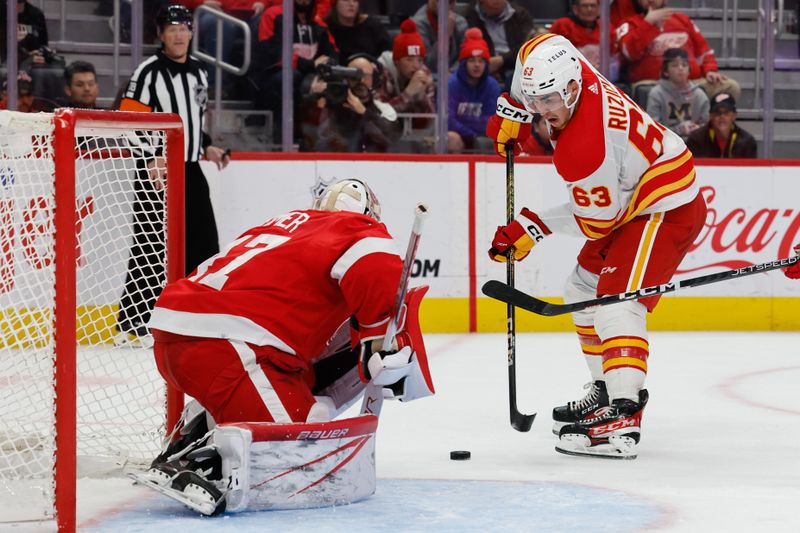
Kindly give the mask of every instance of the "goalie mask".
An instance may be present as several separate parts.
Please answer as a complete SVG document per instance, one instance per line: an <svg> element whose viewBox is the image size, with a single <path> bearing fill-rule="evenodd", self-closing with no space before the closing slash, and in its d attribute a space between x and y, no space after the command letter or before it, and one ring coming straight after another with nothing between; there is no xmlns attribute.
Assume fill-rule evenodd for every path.
<svg viewBox="0 0 800 533"><path fill-rule="evenodd" d="M542 114L556 110L563 105L572 111L579 98L582 84L582 69L580 61L576 55L570 48L560 45L538 46L529 54L524 63L522 72L521 87L526 107L530 110ZM578 92L573 102L569 103L570 92L568 88L571 81L578 82Z"/></svg>
<svg viewBox="0 0 800 533"><path fill-rule="evenodd" d="M328 185L315 200L312 209L335 212L340 211L347 211L365 214L379 221L381 212L380 204L375 194L366 183L356 179L343 179Z"/></svg>

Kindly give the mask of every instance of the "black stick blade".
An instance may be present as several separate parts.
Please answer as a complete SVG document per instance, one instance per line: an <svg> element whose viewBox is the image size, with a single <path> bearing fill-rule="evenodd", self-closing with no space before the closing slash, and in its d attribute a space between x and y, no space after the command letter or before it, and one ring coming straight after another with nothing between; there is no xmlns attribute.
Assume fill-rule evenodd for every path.
<svg viewBox="0 0 800 533"><path fill-rule="evenodd" d="M544 316L554 316L569 312L569 310L563 311L559 307L564 307L537 299L497 280L488 280L482 287L483 294L492 298L525 310Z"/></svg>
<svg viewBox="0 0 800 533"><path fill-rule="evenodd" d="M520 432L528 432L531 428L536 416L536 412L530 415L526 415L516 410L511 413L511 424L514 429Z"/></svg>

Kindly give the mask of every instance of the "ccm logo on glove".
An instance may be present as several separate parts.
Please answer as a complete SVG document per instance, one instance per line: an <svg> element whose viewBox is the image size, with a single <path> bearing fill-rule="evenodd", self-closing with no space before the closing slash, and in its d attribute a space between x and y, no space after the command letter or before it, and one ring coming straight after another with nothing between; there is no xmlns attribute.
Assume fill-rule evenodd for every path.
<svg viewBox="0 0 800 533"><path fill-rule="evenodd" d="M527 256L535 244L552 233L537 214L523 207L519 217L506 226L499 226L492 242L492 246L488 252L491 259L498 262L506 262L509 251L513 251L514 260L522 260Z"/></svg>
<svg viewBox="0 0 800 533"><path fill-rule="evenodd" d="M494 141L496 152L504 158L506 154L506 145L513 145L515 154L520 152L520 146L530 135L533 115L525 109L523 105L517 102L507 93L503 93L498 97L496 107L496 114L490 117L486 127L486 135Z"/></svg>

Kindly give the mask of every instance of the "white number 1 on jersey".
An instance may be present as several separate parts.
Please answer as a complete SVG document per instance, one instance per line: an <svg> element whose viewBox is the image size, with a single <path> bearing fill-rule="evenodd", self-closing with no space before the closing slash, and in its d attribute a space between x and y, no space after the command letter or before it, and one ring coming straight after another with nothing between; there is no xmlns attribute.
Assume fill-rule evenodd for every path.
<svg viewBox="0 0 800 533"><path fill-rule="evenodd" d="M198 266L196 274L187 279L200 283L220 291L227 281L231 272L240 267L257 255L288 241L291 237L269 234L262 234L253 237L249 236L243 237L232 242L220 253L210 258ZM215 271L211 271L211 267L216 260L225 256L234 248L240 245L250 249Z"/></svg>

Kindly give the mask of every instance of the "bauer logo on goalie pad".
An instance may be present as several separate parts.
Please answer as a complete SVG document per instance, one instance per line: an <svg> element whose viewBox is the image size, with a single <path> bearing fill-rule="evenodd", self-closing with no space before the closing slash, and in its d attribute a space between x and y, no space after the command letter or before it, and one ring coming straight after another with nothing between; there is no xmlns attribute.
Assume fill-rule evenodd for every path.
<svg viewBox="0 0 800 533"><path fill-rule="evenodd" d="M348 427L343 429L338 429L321 431L317 430L313 431L303 431L299 433L296 440L306 440L329 439L345 437L349 431Z"/></svg>

